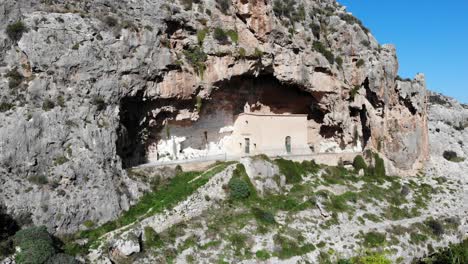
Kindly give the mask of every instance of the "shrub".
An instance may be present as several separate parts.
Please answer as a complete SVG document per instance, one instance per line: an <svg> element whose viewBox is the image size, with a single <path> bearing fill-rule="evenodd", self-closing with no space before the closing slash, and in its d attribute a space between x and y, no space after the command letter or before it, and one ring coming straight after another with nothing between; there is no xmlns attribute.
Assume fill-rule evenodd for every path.
<svg viewBox="0 0 468 264"><path fill-rule="evenodd" d="M206 68L205 61L207 60L207 56L204 52L200 47L196 47L183 52L187 60L197 72L199 76L203 79L203 75L204 71Z"/></svg>
<svg viewBox="0 0 468 264"><path fill-rule="evenodd" d="M390 260L384 255L380 253L372 253L364 256L353 258L353 261L350 263L357 264L392 264L392 261Z"/></svg>
<svg viewBox="0 0 468 264"><path fill-rule="evenodd" d="M239 199L244 199L248 197L249 197L250 193L249 186L244 180L237 178L233 178L229 181L228 185L230 190L230 194L231 198L236 200Z"/></svg>
<svg viewBox="0 0 468 264"><path fill-rule="evenodd" d="M384 244L386 240L386 235L383 233L373 232L369 232L363 236L364 241L363 242L364 246L369 247L376 247L380 246Z"/></svg>
<svg viewBox="0 0 468 264"><path fill-rule="evenodd" d="M424 223L431 229L431 230L433 234L439 237L439 236L443 235L445 231L443 226L439 221L432 219L431 219Z"/></svg>
<svg viewBox="0 0 468 264"><path fill-rule="evenodd" d="M0 103L0 112L5 112L13 108L15 106L11 103L7 102L4 102Z"/></svg>
<svg viewBox="0 0 468 264"><path fill-rule="evenodd" d="M276 16L281 17L285 17L291 19L295 13L295 0L275 0L273 3L273 10Z"/></svg>
<svg viewBox="0 0 468 264"><path fill-rule="evenodd" d="M112 16L108 16L104 17L104 22L107 26L111 27L115 27L116 26L119 24L118 20Z"/></svg>
<svg viewBox="0 0 468 264"><path fill-rule="evenodd" d="M9 88L14 88L18 87L21 83L23 81L24 77L21 73L18 72L17 68L14 68L6 73L6 76L9 80Z"/></svg>
<svg viewBox="0 0 468 264"><path fill-rule="evenodd" d="M163 245L163 241L161 239L159 235L152 227L148 226L147 225L144 229L144 235L145 239L144 244L146 247L151 248L153 247L158 248L162 246Z"/></svg>
<svg viewBox="0 0 468 264"><path fill-rule="evenodd" d="M359 59L356 64L356 65L358 68L362 67L365 63L363 59Z"/></svg>
<svg viewBox="0 0 468 264"><path fill-rule="evenodd" d="M280 171L286 178L286 183L290 184L294 183L298 183L302 181L302 177L305 173L305 172L302 167L298 164L290 160L280 159L278 159L274 161L278 166L280 170Z"/></svg>
<svg viewBox="0 0 468 264"><path fill-rule="evenodd" d="M28 181L34 184L40 185L44 185L48 183L48 180L46 176L42 175L36 175L34 176L30 176L28 179Z"/></svg>
<svg viewBox="0 0 468 264"><path fill-rule="evenodd" d="M228 36L229 36L229 37L233 43L237 44L238 42L239 37L237 31L233 30L229 30L224 33Z"/></svg>
<svg viewBox="0 0 468 264"><path fill-rule="evenodd" d="M444 249L439 252L435 253L430 256L414 262L420 264L447 264L445 263L457 264L468 263L468 239L466 239L459 244L450 244L450 246Z"/></svg>
<svg viewBox="0 0 468 264"><path fill-rule="evenodd" d="M223 12L221 13L227 14L228 14L228 13L230 6L230 0L216 0L216 2L218 6L218 8Z"/></svg>
<svg viewBox="0 0 468 264"><path fill-rule="evenodd" d="M335 58L332 52L325 47L320 41L314 41L313 44L313 50L320 53L328 60L330 64L333 64L335 60Z"/></svg>
<svg viewBox="0 0 468 264"><path fill-rule="evenodd" d="M242 59L244 59L246 55L246 50L242 47L241 46L238 50L239 57Z"/></svg>
<svg viewBox="0 0 468 264"><path fill-rule="evenodd" d="M217 41L221 43L225 43L227 40L227 35L225 31L222 28L216 27L213 33L213 38L217 40Z"/></svg>
<svg viewBox="0 0 468 264"><path fill-rule="evenodd" d="M341 57L337 57L335 60L339 67L341 68L343 64L343 59Z"/></svg>
<svg viewBox="0 0 468 264"><path fill-rule="evenodd" d="M464 158L460 157L458 157L457 153L453 151L444 151L443 153L443 157L447 160L453 162L460 162L464 161Z"/></svg>
<svg viewBox="0 0 468 264"><path fill-rule="evenodd" d="M21 21L17 21L17 22L10 24L7 26L6 31L7 36L12 40L16 42L20 40L22 37L23 33L27 32L28 30L25 24Z"/></svg>
<svg viewBox="0 0 468 264"><path fill-rule="evenodd" d="M353 161L353 166L356 172L358 172L362 169L364 169L365 172L367 169L367 165L364 159L361 155L359 155L355 157Z"/></svg>
<svg viewBox="0 0 468 264"><path fill-rule="evenodd" d="M207 34L210 31L206 28L205 28L201 30L198 30L197 33L197 37L198 43L201 47L203 45L204 39L205 39Z"/></svg>
<svg viewBox="0 0 468 264"><path fill-rule="evenodd" d="M96 106L96 110L99 111L100 111L104 110L107 106L107 105L103 97L98 95L94 95L91 100L91 104Z"/></svg>
<svg viewBox="0 0 468 264"><path fill-rule="evenodd" d="M380 158L378 154L376 154L374 155L375 163L375 167L374 172L375 176L381 178L386 176L386 173L384 161L382 158Z"/></svg>
<svg viewBox="0 0 468 264"><path fill-rule="evenodd" d="M267 251L263 250L260 250L255 253L255 254L258 259L262 260L266 260L270 258L271 257L269 253Z"/></svg>
<svg viewBox="0 0 468 264"><path fill-rule="evenodd" d="M353 87L350 91L350 100L353 101L354 101L355 96L357 95L361 87L360 85L357 85Z"/></svg>
<svg viewBox="0 0 468 264"><path fill-rule="evenodd" d="M253 209L252 207L252 212L255 217L259 222L267 224L272 224L276 223L274 216L271 212L268 212L263 210L259 208L254 207Z"/></svg>
<svg viewBox="0 0 468 264"><path fill-rule="evenodd" d="M87 220L83 222L83 225L88 228L92 228L95 224L92 220Z"/></svg>
<svg viewBox="0 0 468 264"><path fill-rule="evenodd" d="M202 98L200 96L196 96L196 102L195 106L197 110L197 112L201 113L200 112L202 108L203 103L202 102Z"/></svg>
<svg viewBox="0 0 468 264"><path fill-rule="evenodd" d="M343 13L345 14L340 14L340 18L348 23L352 25L357 24L358 24L365 33L369 33L370 32L368 28L366 28L360 20L352 15L347 13Z"/></svg>
<svg viewBox="0 0 468 264"><path fill-rule="evenodd" d="M260 59L261 59L263 55L263 51L257 48L255 48L254 53L255 54L253 54L255 58Z"/></svg>
<svg viewBox="0 0 468 264"><path fill-rule="evenodd" d="M15 261L19 264L23 263L34 264L39 264L44 263L51 257L55 254L55 249L53 243L53 239L47 231L46 227L42 226L40 227L33 227L21 230L16 233L14 237L14 244L22 250L17 253Z"/></svg>
<svg viewBox="0 0 468 264"><path fill-rule="evenodd" d="M55 103L50 99L46 99L43 101L42 108L45 111L49 111L55 107Z"/></svg>

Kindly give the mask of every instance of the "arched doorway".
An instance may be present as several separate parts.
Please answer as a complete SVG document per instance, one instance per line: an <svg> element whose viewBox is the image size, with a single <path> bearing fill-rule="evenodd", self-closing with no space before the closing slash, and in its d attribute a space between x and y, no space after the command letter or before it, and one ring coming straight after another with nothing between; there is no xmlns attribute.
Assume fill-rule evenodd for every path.
<svg viewBox="0 0 468 264"><path fill-rule="evenodd" d="M288 135L285 139L285 145L286 151L289 155L291 152L291 137L289 136Z"/></svg>

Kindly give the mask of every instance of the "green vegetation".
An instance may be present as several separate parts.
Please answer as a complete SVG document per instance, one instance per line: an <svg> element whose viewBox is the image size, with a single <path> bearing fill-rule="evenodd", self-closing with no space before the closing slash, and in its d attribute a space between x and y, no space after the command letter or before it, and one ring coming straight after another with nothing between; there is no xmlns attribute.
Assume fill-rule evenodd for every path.
<svg viewBox="0 0 468 264"><path fill-rule="evenodd" d="M275 245L279 246L279 251L274 254L276 256L280 258L281 259L286 259L290 258L294 256L300 256L308 253L315 250L316 249L314 245L310 244L306 244L302 245L299 244L296 239L294 239L278 234L276 234L273 238Z"/></svg>
<svg viewBox="0 0 468 264"><path fill-rule="evenodd" d="M217 26L213 32L213 38L219 42L222 43L226 43L227 41L227 37L228 37L226 33L222 28L218 27Z"/></svg>
<svg viewBox="0 0 468 264"><path fill-rule="evenodd" d="M157 248L162 247L164 242L163 242L161 238L152 227L148 226L147 225L144 229L144 246L147 248L151 248L155 247Z"/></svg>
<svg viewBox="0 0 468 264"><path fill-rule="evenodd" d="M231 178L228 184L231 199L236 200L245 199L251 196L252 200L257 198L256 190L250 181L250 179L245 171L243 164L238 164L235 169Z"/></svg>
<svg viewBox="0 0 468 264"><path fill-rule="evenodd" d="M202 106L202 98L200 96L196 96L196 102L195 106L196 108L198 113L200 113Z"/></svg>
<svg viewBox="0 0 468 264"><path fill-rule="evenodd" d="M306 17L305 9L303 4L300 4L300 5L296 7L297 4L295 0L275 0L273 3L273 10L276 16L283 18L285 18L289 20L291 24L295 24L293 23L296 22L304 21Z"/></svg>
<svg viewBox="0 0 468 264"><path fill-rule="evenodd" d="M206 63L207 58L208 58L206 53L199 47L195 47L188 50L184 51L184 54L186 59L197 72L201 79L203 79L203 75L206 68L205 61Z"/></svg>
<svg viewBox="0 0 468 264"><path fill-rule="evenodd" d="M386 239L386 235L383 233L374 232L370 232L368 233L363 235L363 244L365 247L372 248L381 246L385 244Z"/></svg>
<svg viewBox="0 0 468 264"><path fill-rule="evenodd" d="M24 80L24 76L19 72L18 72L17 68L14 68L7 72L5 76L8 78L9 82L9 87L10 89L18 87L22 82Z"/></svg>
<svg viewBox="0 0 468 264"><path fill-rule="evenodd" d="M238 32L234 30L231 29L231 30L226 31L225 34L230 38L233 43L237 44L239 39Z"/></svg>
<svg viewBox="0 0 468 264"><path fill-rule="evenodd" d="M363 59L359 59L356 64L357 67L359 68L363 66L364 66L365 62Z"/></svg>
<svg viewBox="0 0 468 264"><path fill-rule="evenodd" d="M107 16L105 17L104 17L103 21L107 26L112 27L118 26L119 22L115 17L111 16Z"/></svg>
<svg viewBox="0 0 468 264"><path fill-rule="evenodd" d="M419 260L418 260L413 263L422 264L463 264L468 263L468 239L466 239L459 244L452 244L448 247Z"/></svg>
<svg viewBox="0 0 468 264"><path fill-rule="evenodd" d="M104 234L121 227L131 224L139 219L153 215L171 207L184 200L201 186L205 184L211 177L225 169L228 164L226 163L221 163L203 173L199 172L183 172L173 178L157 192L146 193L140 200L140 201L125 212L116 220L107 222L98 228L81 232L80 237L89 239L88 247L90 246L98 240L98 238Z"/></svg>
<svg viewBox="0 0 468 264"><path fill-rule="evenodd" d="M458 163L459 162L463 162L465 159L462 157L458 157L457 153L453 151L444 151L443 153L443 157L447 160L449 161Z"/></svg>
<svg viewBox="0 0 468 264"><path fill-rule="evenodd" d="M340 18L348 23L352 25L356 24L360 26L362 30L364 30L365 33L369 33L370 32L368 28L366 28L360 20L352 15L347 13L342 13L344 14L340 14Z"/></svg>
<svg viewBox="0 0 468 264"><path fill-rule="evenodd" d="M286 183L291 184L298 183L302 180L302 176L304 176L308 173L316 173L320 167L313 161L304 161L300 163L289 160L281 159L276 159L275 162L279 168L281 173L286 176Z"/></svg>
<svg viewBox="0 0 468 264"><path fill-rule="evenodd" d="M63 156L58 156L55 158L54 159L54 165L61 165L69 161L69 159L65 156L61 155Z"/></svg>
<svg viewBox="0 0 468 264"><path fill-rule="evenodd" d="M19 231L15 234L14 239L15 246L19 247L21 251L17 253L15 260L18 264L25 263L37 264L44 263L56 253L56 251L54 247L52 238L47 231L46 227L42 226L43 227L34 227L25 229Z"/></svg>
<svg viewBox="0 0 468 264"><path fill-rule="evenodd" d="M207 34L208 34L209 30L208 28L203 28L205 29L199 30L197 32L197 37L198 43L200 47L203 46L204 40L205 39Z"/></svg>
<svg viewBox="0 0 468 264"><path fill-rule="evenodd" d="M99 111L100 111L104 110L107 106L107 105L103 97L98 95L93 95L93 96L90 101L92 105L96 106L96 110Z"/></svg>
<svg viewBox="0 0 468 264"><path fill-rule="evenodd" d="M229 182L228 187L229 185L231 199L237 200L239 199L243 199L247 198L250 194L250 191L249 186L246 182L241 179L237 178L232 178Z"/></svg>
<svg viewBox="0 0 468 264"><path fill-rule="evenodd" d="M356 172L359 172L362 168L365 172L367 169L367 165L364 159L361 155L359 155L355 157L353 161L353 166Z"/></svg>
<svg viewBox="0 0 468 264"><path fill-rule="evenodd" d="M25 24L21 21L17 21L17 22L10 24L6 27L6 35L12 40L16 42L19 41L22 37L22 35L28 31L28 29Z"/></svg>
<svg viewBox="0 0 468 264"><path fill-rule="evenodd" d="M88 228L91 228L95 226L95 223L94 222L90 220L87 220L83 222L83 224L86 228L90 229Z"/></svg>
<svg viewBox="0 0 468 264"><path fill-rule="evenodd" d="M354 86L350 91L350 95L349 96L351 101L354 101L355 97L358 93L361 87L360 85L358 85Z"/></svg>
<svg viewBox="0 0 468 264"><path fill-rule="evenodd" d="M266 260L270 258L271 256L268 251L264 250L260 250L255 253L255 254L258 259L262 260Z"/></svg>
<svg viewBox="0 0 468 264"><path fill-rule="evenodd" d="M52 110L55 106L55 103L50 99L46 99L43 101L42 108L44 111L48 111Z"/></svg>
<svg viewBox="0 0 468 264"><path fill-rule="evenodd" d="M11 103L7 102L1 102L0 105L0 112L4 112L8 111L14 107L15 106Z"/></svg>
<svg viewBox="0 0 468 264"><path fill-rule="evenodd" d="M342 68L343 63L343 59L340 57L336 57L335 62L336 60L336 62L340 69L341 68Z"/></svg>
<svg viewBox="0 0 468 264"><path fill-rule="evenodd" d="M242 47L241 46L238 50L238 54L240 59L244 59L246 56L246 50Z"/></svg>
<svg viewBox="0 0 468 264"><path fill-rule="evenodd" d="M255 217L260 223L267 224L272 224L276 223L274 216L271 212L265 211L259 208L255 207L253 209L252 207L252 212Z"/></svg>
<svg viewBox="0 0 468 264"><path fill-rule="evenodd" d="M48 180L46 176L42 175L36 175L34 176L30 176L28 179L28 181L34 184L39 185L44 185L48 183Z"/></svg>
<svg viewBox="0 0 468 264"><path fill-rule="evenodd" d="M332 52L324 46L322 42L318 41L314 41L313 43L312 50L313 50L320 53L328 60L330 64L334 64L335 60L335 58Z"/></svg>
<svg viewBox="0 0 468 264"><path fill-rule="evenodd" d="M263 51L257 48L255 48L253 56L256 58L260 60L263 56L264 52L263 54Z"/></svg>

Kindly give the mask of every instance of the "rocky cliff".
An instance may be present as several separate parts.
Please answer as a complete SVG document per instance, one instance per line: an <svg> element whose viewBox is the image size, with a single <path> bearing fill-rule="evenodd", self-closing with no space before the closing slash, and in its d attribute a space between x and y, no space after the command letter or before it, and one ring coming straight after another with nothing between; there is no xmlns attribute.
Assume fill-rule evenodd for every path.
<svg viewBox="0 0 468 264"><path fill-rule="evenodd" d="M8 212L25 223L44 224L53 232L62 233L76 231L86 219L101 223L114 218L136 200L147 187L136 179L129 178L124 168L144 162L148 146L154 142L168 120L179 120L189 125L196 123L210 107L199 108L201 104L215 107L222 92L247 94L256 88L255 80L259 78L282 89L292 89L303 93L308 104L300 107L308 111L311 126L317 128L318 137L336 142L335 150L343 150L360 142L364 148L379 151L387 161L387 171L397 174L411 174L420 168L428 154L428 146L425 81L421 74L410 80L402 80L397 76L398 66L395 48L391 45L379 45L370 32L359 21L333 0L287 2L246 0L117 1L7 0L0 3L0 184L0 202L6 205ZM272 108L292 110L281 103L282 93L278 92Z"/></svg>

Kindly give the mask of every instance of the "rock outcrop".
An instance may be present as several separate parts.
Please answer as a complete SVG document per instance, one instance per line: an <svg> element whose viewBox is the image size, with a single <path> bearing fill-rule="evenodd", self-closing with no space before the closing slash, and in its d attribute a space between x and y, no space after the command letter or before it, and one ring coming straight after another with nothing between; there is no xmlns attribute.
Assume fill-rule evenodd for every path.
<svg viewBox="0 0 468 264"><path fill-rule="evenodd" d="M209 103L214 92L219 91L233 79L241 80L261 77L279 83L288 89L297 89L306 94L314 104L308 105L311 125L317 127L319 137L337 142L335 149L340 150L361 142L364 148L379 151L387 159L389 173L414 174L428 156L426 97L424 77L420 74L413 80L397 80L398 65L395 48L391 45L379 45L370 32L355 18L333 0L315 1L309 0L297 1L287 13L271 1L165 1L159 0L125 1L5 0L0 5L0 150L0 201L6 205L10 214L28 219L37 225L44 224L53 232L60 233L76 231L86 219L101 223L113 218L132 204L147 187L137 179L131 179L123 169L142 162L147 150L170 119L181 117L186 124L193 124L201 114L197 100ZM18 21L24 25L7 30L7 26Z"/></svg>

